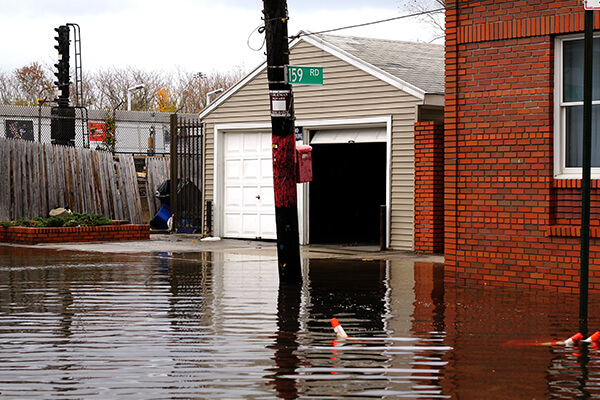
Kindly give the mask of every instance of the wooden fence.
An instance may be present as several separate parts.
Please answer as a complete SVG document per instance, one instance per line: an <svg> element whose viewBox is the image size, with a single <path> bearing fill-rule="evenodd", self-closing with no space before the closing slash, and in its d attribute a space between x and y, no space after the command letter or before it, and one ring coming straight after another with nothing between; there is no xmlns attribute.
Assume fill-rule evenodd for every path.
<svg viewBox="0 0 600 400"><path fill-rule="evenodd" d="M147 187L146 194L150 216L153 217L158 211L162 205L159 199L155 197L156 189L162 182L170 177L170 161L169 157L150 157L146 159L146 175L147 179L146 183Z"/></svg>
<svg viewBox="0 0 600 400"><path fill-rule="evenodd" d="M116 160L111 153L80 148L51 145L19 140L0 138L0 221L14 220L19 217L46 217L51 209L59 207L67 207L76 212L102 214L111 219L128 221L135 224L144 224L142 209L133 157L129 155L119 155Z"/></svg>

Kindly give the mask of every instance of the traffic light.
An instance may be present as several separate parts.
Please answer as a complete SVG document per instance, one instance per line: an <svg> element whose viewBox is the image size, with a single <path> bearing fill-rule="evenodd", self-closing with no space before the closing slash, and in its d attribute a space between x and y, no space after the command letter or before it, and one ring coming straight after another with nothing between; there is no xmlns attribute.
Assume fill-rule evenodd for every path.
<svg viewBox="0 0 600 400"><path fill-rule="evenodd" d="M54 83L58 88L59 95L57 101L60 106L68 106L69 98L69 83L70 79L69 53L70 44L69 35L69 27L65 25L62 25L54 30L59 34L54 38L57 40L58 44L54 46L58 51L58 63L54 65L58 70L54 73L58 80Z"/></svg>

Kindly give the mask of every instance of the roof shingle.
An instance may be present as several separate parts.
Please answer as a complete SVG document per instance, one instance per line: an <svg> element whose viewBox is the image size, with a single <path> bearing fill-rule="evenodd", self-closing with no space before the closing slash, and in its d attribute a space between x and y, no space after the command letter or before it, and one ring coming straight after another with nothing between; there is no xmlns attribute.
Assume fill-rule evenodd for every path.
<svg viewBox="0 0 600 400"><path fill-rule="evenodd" d="M388 40L358 37L321 34L313 34L313 36L402 80L428 93L435 94L444 94L444 46L436 44Z"/></svg>

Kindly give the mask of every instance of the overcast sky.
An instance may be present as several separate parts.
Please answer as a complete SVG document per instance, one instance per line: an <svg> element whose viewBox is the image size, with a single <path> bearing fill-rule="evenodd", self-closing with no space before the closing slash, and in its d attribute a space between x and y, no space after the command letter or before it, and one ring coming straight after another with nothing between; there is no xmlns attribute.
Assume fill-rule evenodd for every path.
<svg viewBox="0 0 600 400"><path fill-rule="evenodd" d="M130 66L147 70L172 70L178 67L191 72L207 72L232 69L239 66L249 72L264 60L264 48L256 51L263 44L264 36L255 31L261 24L263 2L257 0L0 0L1 13L0 18L0 69L8 71L37 61L50 66L56 62L57 54L54 28L67 23L77 23L81 28L82 70L96 70L104 68ZM300 31L317 31L390 18L409 13L403 5L409 0L288 0L289 20L288 28L291 35ZM412 41L428 41L435 36L429 26L413 18L340 31L333 34L360 36Z"/></svg>

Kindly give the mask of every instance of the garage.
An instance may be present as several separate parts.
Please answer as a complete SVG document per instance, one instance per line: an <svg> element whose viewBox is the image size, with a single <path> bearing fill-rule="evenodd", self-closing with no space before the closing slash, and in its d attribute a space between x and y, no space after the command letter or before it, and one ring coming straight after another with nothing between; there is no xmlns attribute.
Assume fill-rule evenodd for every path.
<svg viewBox="0 0 600 400"><path fill-rule="evenodd" d="M386 204L386 169L387 161L386 128L342 129L315 131L312 135L313 180L310 184L309 211L309 241L313 244L370 245L378 244L380 239L380 207Z"/></svg>
<svg viewBox="0 0 600 400"><path fill-rule="evenodd" d="M444 47L439 45L320 34L300 35L290 43L290 65L323 67L323 85L293 85L294 113L297 143L312 146L313 182L298 185L298 224L301 244L364 245L384 245L389 248L410 251L415 249L415 216L417 212L415 194L415 122L430 121L443 121L444 103ZM264 62L203 110L199 116L206 129L206 184L207 214L214 216L208 229L214 236L247 239L276 239L271 157L271 105L268 90L268 68ZM384 242L380 242L380 217L382 204L386 206L383 217L385 221Z"/></svg>
<svg viewBox="0 0 600 400"><path fill-rule="evenodd" d="M270 132L225 132L223 136L223 165L224 169L223 200L223 236L230 238L276 239L274 199L272 171L271 138Z"/></svg>

